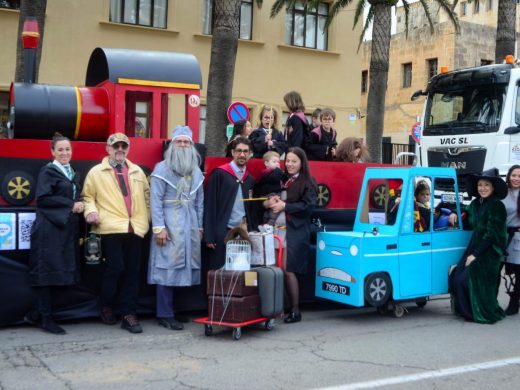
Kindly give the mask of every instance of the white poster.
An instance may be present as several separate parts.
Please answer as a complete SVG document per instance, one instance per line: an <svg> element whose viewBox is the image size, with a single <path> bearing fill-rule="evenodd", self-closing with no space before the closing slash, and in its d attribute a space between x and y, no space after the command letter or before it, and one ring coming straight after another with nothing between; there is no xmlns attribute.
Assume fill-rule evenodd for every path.
<svg viewBox="0 0 520 390"><path fill-rule="evenodd" d="M29 213L18 213L18 249L30 249L30 236L31 228L36 216L37 215L33 212Z"/></svg>
<svg viewBox="0 0 520 390"><path fill-rule="evenodd" d="M16 218L16 213L0 213L0 250L14 250L16 242L16 232L15 228Z"/></svg>

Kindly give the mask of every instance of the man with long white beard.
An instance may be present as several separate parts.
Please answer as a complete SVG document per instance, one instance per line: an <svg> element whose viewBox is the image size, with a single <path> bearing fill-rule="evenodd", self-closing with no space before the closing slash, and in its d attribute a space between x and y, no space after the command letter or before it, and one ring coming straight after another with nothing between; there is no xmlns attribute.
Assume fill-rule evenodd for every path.
<svg viewBox="0 0 520 390"><path fill-rule="evenodd" d="M183 325L175 317L173 306L174 292L175 287L200 284L201 274L201 247L203 215L203 175L199 167L200 157L193 144L191 129L187 126L178 126L173 130L172 141L164 155L164 160L157 164L151 176L151 191L150 200L153 234L149 262L148 283L156 285L157 318L160 325L173 330L183 330Z"/></svg>

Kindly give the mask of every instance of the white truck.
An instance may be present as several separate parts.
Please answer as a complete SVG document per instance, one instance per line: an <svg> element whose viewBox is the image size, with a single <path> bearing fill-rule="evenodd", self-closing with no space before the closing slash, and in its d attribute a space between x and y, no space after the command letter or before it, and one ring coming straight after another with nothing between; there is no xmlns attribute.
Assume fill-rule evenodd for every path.
<svg viewBox="0 0 520 390"><path fill-rule="evenodd" d="M422 95L426 96L421 123L420 141L416 146L417 165L432 167L451 167L456 169L461 190L465 190L465 179L468 174L477 173L496 166L504 177L512 164L520 164L520 69L512 64L498 64L458 70L439 74L431 78L425 91L419 90L412 95L412 101Z"/></svg>

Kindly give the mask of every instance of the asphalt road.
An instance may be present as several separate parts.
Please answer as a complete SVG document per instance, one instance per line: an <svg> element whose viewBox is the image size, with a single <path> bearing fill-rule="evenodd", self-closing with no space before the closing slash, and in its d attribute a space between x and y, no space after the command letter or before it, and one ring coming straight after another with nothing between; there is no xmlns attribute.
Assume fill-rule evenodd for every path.
<svg viewBox="0 0 520 390"><path fill-rule="evenodd" d="M132 335L116 326L105 326L94 319L81 322L63 324L68 333L64 336L53 336L28 326L0 328L0 389L150 389L314 389L319 388L358 389L518 389L520 362L520 315L509 317L494 325L482 325L465 322L451 315L448 299L430 301L422 310L411 303L403 318L379 315L372 309L348 309L309 307L303 309L303 322L289 325L278 321L273 331L253 327L244 329L240 341L233 340L229 329L215 329L211 337L204 336L204 325L189 323L184 331L172 331L159 327L153 318L143 318L144 334ZM508 300L502 292L500 300L504 307Z"/></svg>

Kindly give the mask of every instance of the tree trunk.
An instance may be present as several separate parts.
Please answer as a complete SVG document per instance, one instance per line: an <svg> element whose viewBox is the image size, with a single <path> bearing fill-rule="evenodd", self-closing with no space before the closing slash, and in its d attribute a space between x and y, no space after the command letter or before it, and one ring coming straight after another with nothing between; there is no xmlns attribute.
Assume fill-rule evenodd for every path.
<svg viewBox="0 0 520 390"><path fill-rule="evenodd" d="M515 45L516 35L515 31L516 9L516 0L499 0L498 6L497 23L496 48L495 51L495 63L502 63L506 55L515 55Z"/></svg>
<svg viewBox="0 0 520 390"><path fill-rule="evenodd" d="M241 0L215 0L213 14L214 20L208 83L207 101L206 136L205 143L208 149L208 155L223 155L226 142L227 109L231 102L235 65L238 43L240 21L239 16Z"/></svg>
<svg viewBox="0 0 520 390"><path fill-rule="evenodd" d="M35 76L34 83L38 82L39 67L41 56L44 33L45 19L47 0L21 0L20 5L19 23L18 27L17 44L16 66L15 71L15 81L19 82L23 81L24 73L22 38L23 25L26 18L33 17L38 21L40 35L37 53L35 69Z"/></svg>
<svg viewBox="0 0 520 390"><path fill-rule="evenodd" d="M371 54L369 73L369 87L367 100L366 133L367 146L370 154L372 162L381 163L382 159L382 137L384 128L385 98L387 86L389 63L389 56L391 32L391 12L392 6L385 0L368 0L374 9Z"/></svg>

